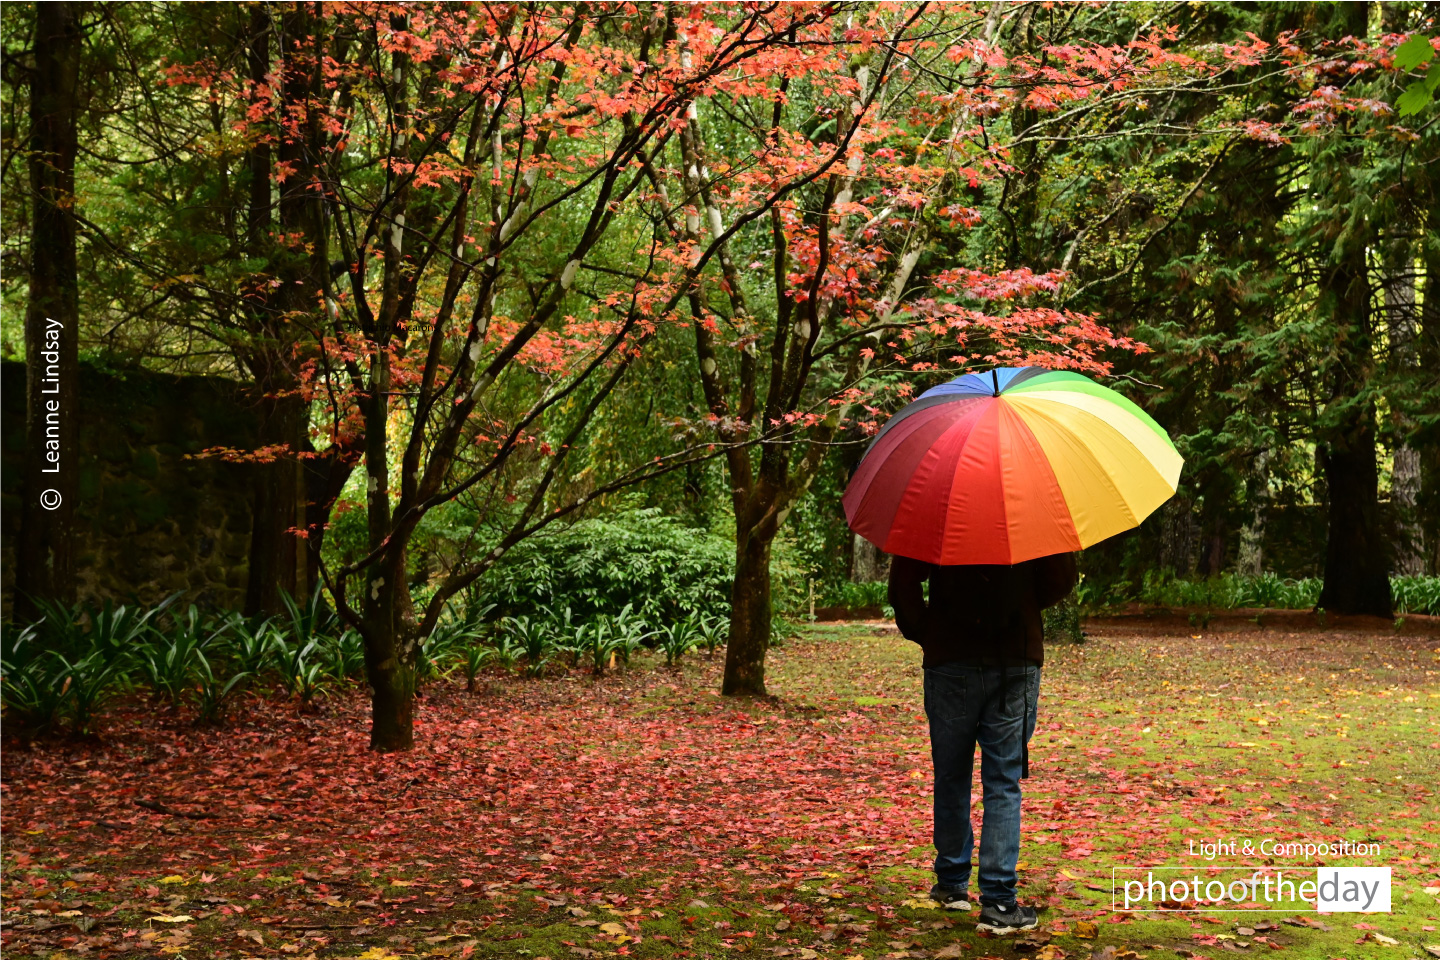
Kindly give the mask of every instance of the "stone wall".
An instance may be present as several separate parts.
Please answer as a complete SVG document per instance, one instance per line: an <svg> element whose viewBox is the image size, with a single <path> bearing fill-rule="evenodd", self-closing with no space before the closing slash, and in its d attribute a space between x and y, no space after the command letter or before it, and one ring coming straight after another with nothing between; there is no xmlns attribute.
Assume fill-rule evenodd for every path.
<svg viewBox="0 0 1440 960"><path fill-rule="evenodd" d="M80 385L80 468L77 516L81 540L77 554L78 592L81 600L153 603L179 590L188 602L238 609L244 600L251 520L247 467L214 459L190 459L209 446L252 447L256 426L241 384L223 378L178 376L138 369L108 369L82 362ZM25 368L21 362L0 363L0 547L3 551L3 605L7 616L13 599L15 547L18 539L25 442Z"/></svg>

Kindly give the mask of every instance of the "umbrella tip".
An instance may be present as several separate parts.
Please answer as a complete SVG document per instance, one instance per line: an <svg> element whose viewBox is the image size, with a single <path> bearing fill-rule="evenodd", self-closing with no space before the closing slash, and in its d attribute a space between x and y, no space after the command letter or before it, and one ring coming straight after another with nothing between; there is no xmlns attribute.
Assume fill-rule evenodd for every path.
<svg viewBox="0 0 1440 960"><path fill-rule="evenodd" d="M992 381L994 388L992 396L998 397L1000 390L998 382L998 368L992 368Z"/></svg>

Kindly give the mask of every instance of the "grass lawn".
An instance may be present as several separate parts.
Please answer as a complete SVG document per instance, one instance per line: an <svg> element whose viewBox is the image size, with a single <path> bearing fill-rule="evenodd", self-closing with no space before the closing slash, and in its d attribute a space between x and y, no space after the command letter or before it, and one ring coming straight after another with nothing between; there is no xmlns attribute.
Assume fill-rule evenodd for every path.
<svg viewBox="0 0 1440 960"><path fill-rule="evenodd" d="M677 674L648 656L622 676L496 679L479 695L442 683L423 699L414 753L380 758L365 750L365 700L357 688L336 692L319 716L300 716L282 699L250 699L223 730L198 730L135 699L114 705L98 741L7 746L3 784L3 934L6 956L353 957L431 956L551 958L634 956L926 957L1163 958L1280 951L1293 958L1419 958L1440 941L1440 640L1412 620L1401 633L1288 623L1261 628L1235 616L1193 628L1177 617L1092 622L1088 644L1049 649L1024 810L1021 898L1041 908L1041 932L1020 941L977 936L972 915L929 907L929 770L917 649L880 625L818 625L771 655L771 701L742 703L716 697L719 664L691 658ZM1275 840L1378 843L1379 855L1323 861L1393 868L1391 914L1235 913L1126 913L1111 908L1111 872L1126 866L1205 867L1190 843ZM1317 859L1273 857L1273 868L1299 873ZM1264 858L1240 854L1215 861L1259 865Z"/></svg>

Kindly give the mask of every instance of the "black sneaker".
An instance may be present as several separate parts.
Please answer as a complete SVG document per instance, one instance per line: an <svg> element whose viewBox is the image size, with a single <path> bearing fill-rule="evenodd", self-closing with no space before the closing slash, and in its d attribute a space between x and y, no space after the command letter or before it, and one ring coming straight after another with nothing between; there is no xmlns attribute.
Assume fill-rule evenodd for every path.
<svg viewBox="0 0 1440 960"><path fill-rule="evenodd" d="M987 903L982 905L980 916L976 926L977 930L1003 936L1022 931L1034 930L1038 924L1037 913L1033 908L1012 903L1008 904Z"/></svg>
<svg viewBox="0 0 1440 960"><path fill-rule="evenodd" d="M963 887L937 884L931 888L929 895L930 899L946 909L967 911L971 909L967 889Z"/></svg>

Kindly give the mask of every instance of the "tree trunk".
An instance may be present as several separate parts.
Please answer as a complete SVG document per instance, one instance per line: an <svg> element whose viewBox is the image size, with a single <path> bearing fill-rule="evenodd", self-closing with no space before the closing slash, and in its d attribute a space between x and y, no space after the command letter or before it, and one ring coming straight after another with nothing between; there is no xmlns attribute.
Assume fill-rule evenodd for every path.
<svg viewBox="0 0 1440 960"><path fill-rule="evenodd" d="M735 574L731 595L731 614L722 695L765 696L765 658L769 643L771 626L771 596L770 565L772 537L765 537L758 531L739 532Z"/></svg>
<svg viewBox="0 0 1440 960"><path fill-rule="evenodd" d="M73 542L78 481L78 293L74 207L74 171L77 148L77 89L82 40L79 24L80 3L36 3L35 66L30 89L31 134L29 168L33 209L29 290L24 329L27 365L26 451L23 500L16 580L16 615L22 619L35 618L37 599L71 603L75 598Z"/></svg>
<svg viewBox="0 0 1440 960"><path fill-rule="evenodd" d="M1440 393L1440 242L1432 236L1440 227L1432 210L1427 232L1422 234L1422 258L1424 263L1425 285L1421 310L1415 374L1424 378L1420 388L1424 396L1435 397ZM1422 476L1418 498L1424 541L1427 546L1426 573L1440 576L1440 436L1435 428L1431 428L1420 447Z"/></svg>
<svg viewBox="0 0 1440 960"><path fill-rule="evenodd" d="M252 256L267 259L277 284L252 291L253 348L246 361L254 377L259 411L258 445L271 451L271 459L252 462L252 523L245 611L254 615L284 612L281 591L304 601L310 592L310 549L297 532L307 527L307 488L304 464L297 455L307 447L310 410L301 395L295 347L309 325L297 321L318 311L328 255L320 193L314 189L322 134L310 102L318 83L314 52L304 46L313 27L303 4L292 4L284 14L283 42L278 49L285 117L274 152L264 137L253 143L245 162L249 172L249 201L245 241ZM261 3L252 10L246 40L246 64L253 83L268 83L271 70L271 14ZM271 236L272 159L288 171L278 190L279 243Z"/></svg>
<svg viewBox="0 0 1440 960"><path fill-rule="evenodd" d="M1323 369L1327 400L1315 426L1316 454L1325 480L1328 527L1323 589L1316 605L1337 613L1374 615L1388 618L1393 615L1389 578L1388 542L1380 520L1376 409L1377 383L1368 248L1379 244L1369 220L1336 238L1332 223L1316 237L1321 266L1319 313L1329 321L1332 349ZM1314 166L1314 189L1336 215L1350 208L1360 187L1357 171L1363 168L1364 156L1357 146L1347 146ZM1366 27L1367 5L1354 4L1332 8L1361 32Z"/></svg>
<svg viewBox="0 0 1440 960"><path fill-rule="evenodd" d="M1251 509L1251 518L1241 529L1236 565L1237 572L1243 575L1260 577L1264 569L1264 537L1270 497L1267 468L1272 452L1267 448L1262 450L1255 456L1248 492Z"/></svg>
<svg viewBox="0 0 1440 960"><path fill-rule="evenodd" d="M367 675L372 691L371 749L383 752L407 750L413 747L414 702L417 684L416 659L416 628L405 574L406 560L403 548L393 547L369 573L371 579L365 584L364 617Z"/></svg>
<svg viewBox="0 0 1440 960"><path fill-rule="evenodd" d="M1329 495L1329 516L1324 585L1317 606L1330 611L1349 614L1369 614L1390 618L1393 614L1385 547L1381 534L1378 499L1378 471L1375 454L1376 429L1374 407L1366 404L1346 431L1334 434L1324 448L1324 466Z"/></svg>
<svg viewBox="0 0 1440 960"><path fill-rule="evenodd" d="M1225 562L1228 531L1223 518L1217 518L1207 525L1208 529L1202 540L1202 549L1196 572L1205 577L1216 576L1223 572Z"/></svg>
<svg viewBox="0 0 1440 960"><path fill-rule="evenodd" d="M1162 526L1159 562L1162 570L1168 570L1175 576L1187 576L1195 570L1192 550L1193 532L1192 504L1187 496L1178 493L1161 507Z"/></svg>
<svg viewBox="0 0 1440 960"><path fill-rule="evenodd" d="M272 157L287 173L278 189L279 243L270 236L271 148L260 142L248 156L251 184L247 237L253 255L267 255L277 286L259 294L255 347L248 360L260 395L259 446L274 448L273 460L254 464L254 513L246 607L251 614L281 613L280 590L300 598L307 594L308 551L304 539L291 532L307 526L307 503L304 467L297 455L308 444L309 406L298 392L301 382L296 348L312 325L301 321L319 314L328 268L328 247L318 164L324 138L313 100L320 90L316 27L305 4L288 5L283 15L279 53L284 121ZM265 82L270 55L270 16L262 5L252 11L246 57L253 80Z"/></svg>
<svg viewBox="0 0 1440 960"><path fill-rule="evenodd" d="M1407 443L1399 443L1393 453L1391 506L1395 516L1394 573L1400 576L1423 576L1425 568L1425 553L1423 529L1416 514L1422 483L1421 453Z"/></svg>
<svg viewBox="0 0 1440 960"><path fill-rule="evenodd" d="M388 353L382 349L371 358L370 395L365 399L366 423L364 446L367 481L368 544L371 551L382 551L376 563L365 571L362 632L366 645L367 677L372 689L371 749L384 752L406 750L413 746L413 725L416 649L414 620L406 574L407 565L405 547L396 542L390 498L389 477L388 420L391 377Z"/></svg>
<svg viewBox="0 0 1440 960"><path fill-rule="evenodd" d="M1242 527L1237 555L1236 572L1247 576L1258 577L1264 572L1264 552L1263 548L1267 513L1267 500L1257 496L1252 502L1252 513L1250 521Z"/></svg>
<svg viewBox="0 0 1440 960"><path fill-rule="evenodd" d="M372 690L372 710L371 749L381 752L407 751L415 746L413 728L415 695L415 670L392 659L369 671L369 680Z"/></svg>
<svg viewBox="0 0 1440 960"><path fill-rule="evenodd" d="M1333 312L1336 339L1343 349L1330 372L1330 396L1318 433L1317 452L1322 462L1328 505L1328 525L1324 585L1317 606L1336 613L1393 616L1387 550L1379 515L1376 410L1369 389L1373 367L1369 310L1370 295L1365 248L1357 242L1326 278L1328 307Z"/></svg>
<svg viewBox="0 0 1440 960"><path fill-rule="evenodd" d="M249 615L270 615L282 613L281 590L299 599L301 592L297 574L297 539L291 529L303 524L303 518L297 520L296 505L304 490L297 488L297 462L293 455L304 432L304 410L298 397L265 395L259 398L259 447L283 447L285 451L269 462L251 463L252 508L253 512L245 611ZM277 377L259 377L263 385L275 388Z"/></svg>
<svg viewBox="0 0 1440 960"><path fill-rule="evenodd" d="M888 577L890 558L877 547L856 533L853 537L850 577L852 582L861 583L876 582L884 580Z"/></svg>
<svg viewBox="0 0 1440 960"><path fill-rule="evenodd" d="M347 443L334 443L319 456L303 460L305 486L306 566L306 582L312 594L323 587L320 564L327 526L335 503L355 469L360 454ZM307 452L313 452L313 446L306 442Z"/></svg>
<svg viewBox="0 0 1440 960"><path fill-rule="evenodd" d="M1264 552L1263 548L1270 496L1268 468L1272 453L1269 448L1262 448L1254 458L1248 492L1251 509L1251 518L1241 529L1235 570L1243 575L1260 577L1264 569Z"/></svg>
<svg viewBox="0 0 1440 960"><path fill-rule="evenodd" d="M1417 511L1422 481L1420 452L1410 445L1409 437L1414 425L1401 409L1392 408L1396 437L1393 449L1391 479L1391 505L1394 517L1394 570L1398 575L1423 576L1425 566L1424 538ZM1416 357L1417 307L1414 250L1407 234L1392 239L1386 244L1382 282L1384 290L1386 322L1392 371L1401 378L1413 376Z"/></svg>

